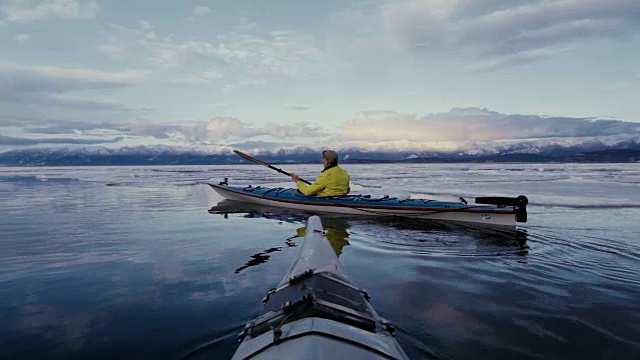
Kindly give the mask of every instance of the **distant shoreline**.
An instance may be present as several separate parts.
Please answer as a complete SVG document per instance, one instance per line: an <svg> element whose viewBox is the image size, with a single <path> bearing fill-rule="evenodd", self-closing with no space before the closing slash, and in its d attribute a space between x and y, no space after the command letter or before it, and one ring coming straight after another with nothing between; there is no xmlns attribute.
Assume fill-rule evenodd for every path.
<svg viewBox="0 0 640 360"><path fill-rule="evenodd" d="M495 164L640 164L640 161L443 161L417 162L389 161L377 161L357 162L343 161L340 165L375 165L398 164ZM23 167L117 167L152 166L209 166L232 165L240 165L263 166L261 165L244 162L240 163L206 163L201 163L79 163L73 164L55 163L33 164L0 164L0 168ZM271 162L271 164L280 166L287 165L318 165L318 162Z"/></svg>
<svg viewBox="0 0 640 360"><path fill-rule="evenodd" d="M146 166L229 165L253 164L233 154L171 153L152 154L138 153L103 154L91 153L61 153L41 151L31 152L9 152L0 154L0 166L24 167L43 166ZM354 154L339 162L343 164L418 164L490 163L640 163L640 149L609 149L600 151L586 152L578 152L550 155L542 155L527 153L496 154L479 156L446 154L415 156L408 156L400 153L376 154ZM316 153L295 153L293 154L264 154L258 156L260 160L277 165L308 164L318 164ZM380 158L375 156L387 157Z"/></svg>

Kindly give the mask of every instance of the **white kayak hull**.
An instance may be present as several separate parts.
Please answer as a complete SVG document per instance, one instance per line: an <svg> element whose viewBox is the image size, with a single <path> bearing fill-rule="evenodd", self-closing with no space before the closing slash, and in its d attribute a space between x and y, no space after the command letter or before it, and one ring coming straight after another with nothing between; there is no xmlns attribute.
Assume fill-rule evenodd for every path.
<svg viewBox="0 0 640 360"><path fill-rule="evenodd" d="M481 224L496 226L505 226L516 227L516 210L512 207L477 206L466 206L462 208L442 208L434 209L413 207L407 208L370 204L357 205L329 204L316 204L311 201L295 201L266 196L257 196L253 194L247 194L227 186L209 184L216 192L226 199L254 204L300 210L315 213L332 213L371 216L390 216L441 221L450 221Z"/></svg>

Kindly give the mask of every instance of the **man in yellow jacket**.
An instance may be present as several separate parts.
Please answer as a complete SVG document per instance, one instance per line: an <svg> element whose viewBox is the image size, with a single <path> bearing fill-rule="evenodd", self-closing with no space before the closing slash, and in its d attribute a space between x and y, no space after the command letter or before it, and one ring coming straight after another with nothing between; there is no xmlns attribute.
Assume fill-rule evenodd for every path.
<svg viewBox="0 0 640 360"><path fill-rule="evenodd" d="M314 195L319 196L330 196L345 195L349 193L350 189L349 183L351 178L345 170L338 166L338 154L332 150L326 150L322 152L322 157L324 168L321 173L311 185L307 185L301 181L298 175L292 172L291 177L296 183L298 190L305 195L310 196Z"/></svg>

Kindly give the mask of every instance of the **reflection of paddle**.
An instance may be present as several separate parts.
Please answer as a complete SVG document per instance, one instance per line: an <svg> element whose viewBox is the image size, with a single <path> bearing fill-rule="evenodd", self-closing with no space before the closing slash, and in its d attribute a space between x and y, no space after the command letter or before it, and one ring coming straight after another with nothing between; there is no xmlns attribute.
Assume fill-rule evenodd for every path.
<svg viewBox="0 0 640 360"><path fill-rule="evenodd" d="M291 176L291 174L273 166L268 163L265 162L254 158L248 155L237 150L234 150L234 153L248 160L268 167L273 170L277 171L288 176ZM299 180L309 185L312 183L300 178Z"/></svg>

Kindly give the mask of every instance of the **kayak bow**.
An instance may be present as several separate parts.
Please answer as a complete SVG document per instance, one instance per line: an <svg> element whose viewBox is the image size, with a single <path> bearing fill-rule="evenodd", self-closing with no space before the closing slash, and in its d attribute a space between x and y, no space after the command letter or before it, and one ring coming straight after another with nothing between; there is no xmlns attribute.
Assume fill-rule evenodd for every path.
<svg viewBox="0 0 640 360"><path fill-rule="evenodd" d="M409 359L394 337L395 327L379 316L370 304L368 294L350 281L325 235L320 218L314 215L308 218L304 241L299 251L298 256L277 288L270 289L263 301L265 306L257 319L248 323L239 335L240 344L233 359Z"/></svg>

